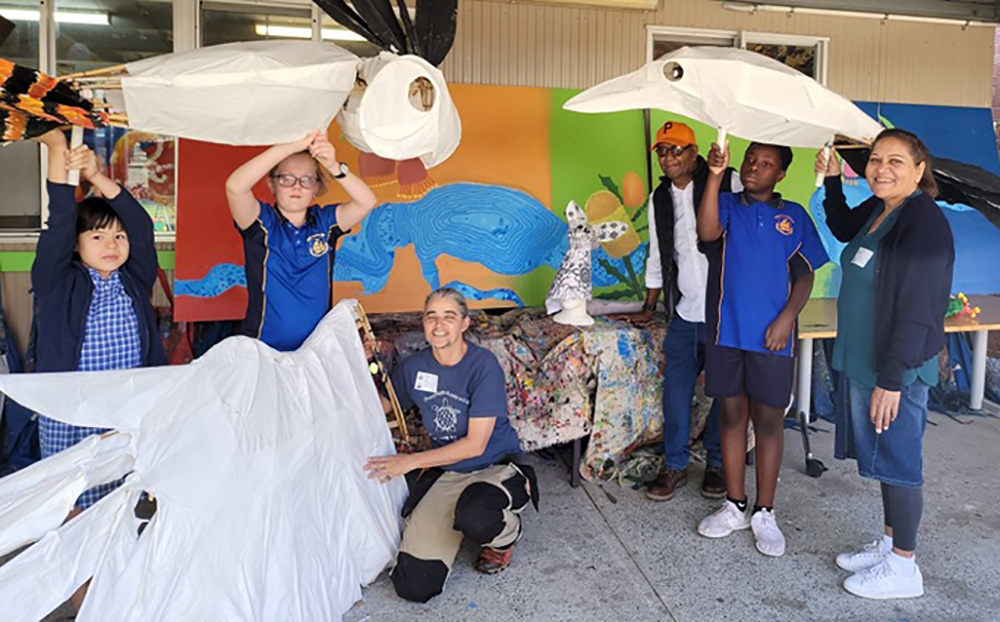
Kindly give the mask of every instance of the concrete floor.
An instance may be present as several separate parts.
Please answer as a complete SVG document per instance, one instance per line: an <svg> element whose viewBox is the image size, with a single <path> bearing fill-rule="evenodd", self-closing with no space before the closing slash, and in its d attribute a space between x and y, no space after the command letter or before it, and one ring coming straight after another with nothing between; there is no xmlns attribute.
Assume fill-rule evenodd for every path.
<svg viewBox="0 0 1000 622"><path fill-rule="evenodd" d="M692 465L690 483L669 502L652 503L639 492L608 484L602 488L586 483L579 489L569 488L563 466L541 462L542 513L527 512L524 537L507 572L495 577L481 576L471 568L476 551L463 549L444 594L426 605L413 605L399 600L383 576L365 592L365 598L345 618L352 621L439 620L541 621L680 620L1000 620L1000 482L995 469L1000 451L1000 419L967 417L964 424L932 412L925 439L925 510L917 556L925 579L925 597L907 601L867 601L848 594L839 585L847 575L833 564L835 553L871 540L882 529L878 483L860 479L853 463L833 460L832 426L822 422L816 425L829 433L813 434L813 452L831 469L817 480L805 476L800 433L786 430L785 456L779 489L778 519L787 539L787 553L780 559L765 558L756 551L749 530L722 540L709 540L696 535L696 523L717 504L699 496L701 466ZM752 499L752 468L747 475Z"/></svg>
<svg viewBox="0 0 1000 622"><path fill-rule="evenodd" d="M1000 451L1000 419L964 418L964 424L932 413L925 438L925 511L917 556L925 578L925 597L911 601L865 601L844 592L839 583L847 576L833 564L835 552L871 541L882 525L877 483L860 479L852 462L836 462L832 456L832 425L816 424L828 433L813 434L813 449L830 470L817 480L806 477L799 433L787 430L777 513L788 543L784 558L765 558L755 550L749 530L715 542L696 535L695 524L717 504L698 495L702 467L692 464L689 484L670 502L650 503L641 493L615 485L570 487L563 464L536 460L542 487L542 512L526 511L524 536L506 573L489 577L472 570L476 552L468 547L462 549L444 594L423 606L397 599L384 575L365 591L365 597L345 617L355 622L414 620L546 621L771 620L1000 620L1000 482L995 469ZM47 619L67 620L66 607ZM752 468L748 473L752 496Z"/></svg>

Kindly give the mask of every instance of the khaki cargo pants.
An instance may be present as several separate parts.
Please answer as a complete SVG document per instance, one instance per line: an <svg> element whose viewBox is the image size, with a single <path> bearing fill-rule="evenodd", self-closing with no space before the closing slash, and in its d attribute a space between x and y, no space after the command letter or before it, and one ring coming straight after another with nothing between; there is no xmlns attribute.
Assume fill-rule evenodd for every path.
<svg viewBox="0 0 1000 622"><path fill-rule="evenodd" d="M499 464L471 473L444 472L433 484L418 503L406 522L395 566L390 575L398 596L408 600L424 603L441 592L464 537L479 545L502 549L512 546L521 536L521 519L519 515L529 501L525 475L514 464Z"/></svg>

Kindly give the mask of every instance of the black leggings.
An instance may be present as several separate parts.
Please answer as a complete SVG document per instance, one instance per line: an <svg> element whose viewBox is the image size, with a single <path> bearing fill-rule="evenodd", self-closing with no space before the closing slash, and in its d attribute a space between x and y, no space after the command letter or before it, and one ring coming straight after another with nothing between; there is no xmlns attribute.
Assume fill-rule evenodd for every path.
<svg viewBox="0 0 1000 622"><path fill-rule="evenodd" d="M885 526L893 530L893 547L908 552L913 552L916 547L917 532L922 515L923 505L922 487L902 487L881 483L881 490L883 501Z"/></svg>

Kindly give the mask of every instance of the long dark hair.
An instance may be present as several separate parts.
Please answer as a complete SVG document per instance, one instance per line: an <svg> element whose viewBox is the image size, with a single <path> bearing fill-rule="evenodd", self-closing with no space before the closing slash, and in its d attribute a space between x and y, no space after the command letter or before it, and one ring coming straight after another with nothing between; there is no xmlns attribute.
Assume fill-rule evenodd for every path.
<svg viewBox="0 0 1000 622"><path fill-rule="evenodd" d="M894 128L882 130L873 143L873 149L882 140L888 138L895 138L905 143L915 164L925 163L923 174L918 184L919 189L932 198L936 198L939 191L932 172L933 162L929 150L917 135L904 129Z"/></svg>

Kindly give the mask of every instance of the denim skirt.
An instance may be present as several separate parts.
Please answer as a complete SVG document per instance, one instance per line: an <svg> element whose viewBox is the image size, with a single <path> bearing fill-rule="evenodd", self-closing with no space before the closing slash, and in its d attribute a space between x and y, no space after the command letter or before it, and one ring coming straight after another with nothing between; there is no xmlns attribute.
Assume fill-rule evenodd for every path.
<svg viewBox="0 0 1000 622"><path fill-rule="evenodd" d="M847 378L846 374L840 374L836 414L835 457L839 459L856 459L860 475L888 484L907 487L917 487L923 485L922 462L922 440L927 421L927 406L929 386L919 379L902 388L897 418L880 434L876 434L874 425L870 417L870 401L873 390Z"/></svg>

